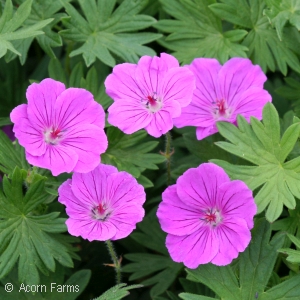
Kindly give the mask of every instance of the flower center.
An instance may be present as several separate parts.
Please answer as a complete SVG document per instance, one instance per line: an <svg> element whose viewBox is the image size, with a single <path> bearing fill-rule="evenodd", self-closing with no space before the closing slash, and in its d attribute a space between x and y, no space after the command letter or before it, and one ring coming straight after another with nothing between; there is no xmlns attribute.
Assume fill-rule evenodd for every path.
<svg viewBox="0 0 300 300"><path fill-rule="evenodd" d="M220 100L216 100L216 102L211 103L214 105L213 108L213 114L214 114L216 118L223 117L227 118L230 117L231 113L230 109L227 107L227 103L226 100L222 99Z"/></svg>
<svg viewBox="0 0 300 300"><path fill-rule="evenodd" d="M205 211L204 210L204 214L202 218L199 219L203 221L205 222L205 223L210 225L214 227L218 225L223 219L221 215L221 213L218 209L214 208L215 209L209 209Z"/></svg>
<svg viewBox="0 0 300 300"><path fill-rule="evenodd" d="M105 221L109 216L111 213L111 212L108 208L108 206L104 203L105 204L101 203L100 204L92 209L92 217L97 220L101 221Z"/></svg>
<svg viewBox="0 0 300 300"><path fill-rule="evenodd" d="M147 95L145 99L141 99L141 102L142 104L149 112L154 113L158 111L162 108L162 102L160 98L160 97L157 96L156 92L153 92L152 95Z"/></svg>
<svg viewBox="0 0 300 300"><path fill-rule="evenodd" d="M59 128L55 128L53 125L52 128L49 129L44 131L44 139L46 143L53 145L57 145L59 141L60 141L63 134L62 130Z"/></svg>

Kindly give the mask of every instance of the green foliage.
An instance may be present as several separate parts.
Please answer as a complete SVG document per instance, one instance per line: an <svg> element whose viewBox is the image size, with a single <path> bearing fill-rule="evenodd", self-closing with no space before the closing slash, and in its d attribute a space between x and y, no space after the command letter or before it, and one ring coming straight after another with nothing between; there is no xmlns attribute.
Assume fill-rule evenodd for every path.
<svg viewBox="0 0 300 300"><path fill-rule="evenodd" d="M175 280L178 274L182 268L182 264L179 264L172 261L165 246L165 235L162 231L155 215L156 211L152 210L137 227L141 232L135 232L130 236L138 243L148 248L160 253L161 254L137 253L126 254L125 258L133 262L126 265L121 270L126 273L128 272L133 274L128 278L131 280L142 279L147 276L147 278L140 283L146 286L155 284L150 291L150 295L154 298L167 290Z"/></svg>
<svg viewBox="0 0 300 300"><path fill-rule="evenodd" d="M24 29L39 23L47 21L47 25L43 29L43 34L36 36L37 41L41 47L50 57L55 58L55 55L52 48L62 46L62 40L58 33L53 30L53 28L66 14L62 13L58 13L63 6L63 2L68 2L71 0L56 0L52 1L42 0L34 0L32 4L32 8L30 14L23 24ZM28 51L35 37L30 37L28 38L23 38L19 40L13 42L13 46L21 53L20 60L21 64L24 64L26 60ZM6 54L6 60L9 61L15 58L17 54L11 53ZM25 2L24 0L17 0L17 4L21 4Z"/></svg>
<svg viewBox="0 0 300 300"><path fill-rule="evenodd" d="M226 62L229 58L238 56L241 57L247 57L246 52L248 48L237 43L243 39L248 32L241 29L236 29L223 32L221 20L217 17L209 10L208 6L216 1L212 0L160 0L163 8L168 14L175 18L175 20L171 19L161 20L153 26L164 32L171 34L164 39L160 40L160 44L173 51L175 56L184 64L189 64L195 57L212 57L216 58L222 63Z"/></svg>
<svg viewBox="0 0 300 300"><path fill-rule="evenodd" d="M189 280L203 283L213 290L222 300L259 299L270 300L297 299L300 291L300 287L296 285L296 281L299 280L300 274L288 280L267 290L265 290L273 269L277 256L277 250L282 246L284 239L283 235L276 236L269 242L271 234L270 226L265 220L261 219L256 221L255 227L252 231L252 239L247 249L239 255L238 268L238 276L231 265L220 267L211 264L201 265L195 270L187 270ZM182 299L198 300L215 299L211 298L183 293L179 295Z"/></svg>
<svg viewBox="0 0 300 300"><path fill-rule="evenodd" d="M61 264L67 267L72 267L73 263L70 254L70 247L66 247L62 242L59 233L66 231L65 219L57 217L60 214L55 212L42 215L38 215L39 206L43 204L49 195L44 192L44 182L46 178L37 174L28 181L23 181L27 178L27 172L16 167L10 179L5 176L3 179L3 191L0 192L0 278L3 278L13 267L18 262L19 281L29 284L38 284L40 281L38 269L48 276L49 271L55 272L55 259ZM24 194L23 188L27 193Z"/></svg>
<svg viewBox="0 0 300 300"><path fill-rule="evenodd" d="M29 17L33 0L27 0L21 4L15 13L13 13L13 6L11 0L7 0L2 14L0 20L0 58L4 56L7 52L8 49L15 54L21 56L21 54L13 45L10 41L24 39L36 36L45 33L39 30L48 24L54 19L46 19L35 23L30 26L25 27L18 29L24 24L25 20Z"/></svg>
<svg viewBox="0 0 300 300"><path fill-rule="evenodd" d="M278 68L285 76L287 73L287 65L298 72L300 72L300 64L299 59L296 54L300 46L300 41L298 33L295 28L286 28L282 34L282 41L279 40L276 32L269 23L267 16L262 15L265 8L265 1L235 0L221 0L222 3L216 3L209 6L214 13L221 18L237 26L248 30L248 34L241 44L249 49L248 56L255 64L259 64L265 72L269 69L274 72Z"/></svg>
<svg viewBox="0 0 300 300"><path fill-rule="evenodd" d="M105 153L101 155L102 163L113 165L117 167L119 171L126 171L133 175L136 178L140 178L141 174L145 169L156 170L158 169L157 164L164 162L165 159L162 155L148 152L158 146L158 142L154 141L144 141L148 134L143 130L142 130L128 136L118 129L114 127L109 127L107 130L107 135L109 143L109 147ZM147 182L149 187L149 179ZM144 181L146 180L142 178Z"/></svg>
<svg viewBox="0 0 300 300"><path fill-rule="evenodd" d="M97 58L105 64L112 66L116 65L116 60L112 55L112 53L126 62L137 62L139 56L146 55L155 55L155 53L151 48L143 46L143 44L151 42L159 38L161 35L155 33L137 32L139 30L147 28L156 22L154 18L144 15L137 15L147 3L147 0L142 0L138 1L132 0L125 0L113 11L116 0L111 0L79 0L80 6L86 19L70 4L64 4L66 10L70 17L64 19L64 24L69 29L59 32L63 37L84 44L70 53L70 57L82 54L87 66L90 66Z"/></svg>
<svg viewBox="0 0 300 300"><path fill-rule="evenodd" d="M291 242L293 242L296 246L298 250L283 248L278 250L278 252L280 252L286 254L287 256L286 260L292 263L300 263L300 239L295 237L294 235L288 234L287 235Z"/></svg>
<svg viewBox="0 0 300 300"><path fill-rule="evenodd" d="M54 79L62 82L68 87L77 87L86 89L90 91L93 95L95 100L105 109L109 107L113 101L105 92L104 80L109 73L109 68L105 65L103 63L99 63L97 67L93 66L87 71L85 76L86 67L84 67L82 62L78 62L72 69L69 75L67 75L63 67L58 59L51 59L48 68L48 72L50 77Z"/></svg>
<svg viewBox="0 0 300 300"><path fill-rule="evenodd" d="M265 0L266 4L268 5L269 9L265 10L264 12L268 17L271 24L275 26L279 39L282 40L283 30L284 27L288 21L291 25L295 26L300 31L300 2L297 0Z"/></svg>
<svg viewBox="0 0 300 300"><path fill-rule="evenodd" d="M57 265L55 272L51 272L49 276L41 275L40 286L34 286L30 287L25 284L18 281L18 276L16 268L7 276L0 281L5 287L5 284L9 283L13 284L14 290L9 293L5 291L3 287L0 286L0 298L8 300L22 300L26 299L45 300L45 299L50 300L62 299L67 300L75 300L84 290L88 283L91 276L91 270L82 270L78 271L73 274L65 281L65 270L61 265ZM35 293L30 292L31 288Z"/></svg>
<svg viewBox="0 0 300 300"><path fill-rule="evenodd" d="M25 159L22 159L22 156L20 156L20 151L18 152L16 148L13 145L11 141L7 136L1 129L0 132L0 169L3 173L8 174L12 173L16 166L20 167L21 168L29 168L29 166Z"/></svg>
<svg viewBox="0 0 300 300"><path fill-rule="evenodd" d="M267 206L266 218L271 222L275 221L281 214L284 205L293 210L296 205L295 197L300 198L300 190L298 182L300 180L299 157L289 161L285 162L288 155L292 150L299 136L300 130L300 123L293 124L288 128L280 140L280 127L278 114L273 104L267 103L263 110L263 121L261 122L255 118L251 117L251 126L242 116L238 116L238 128L231 123L223 122L218 122L217 126L222 136L226 138L229 142L218 142L215 144L223 149L244 159L257 166L249 166L233 165L227 162L219 160L210 160L224 168L231 178L243 180L247 184L250 189L254 190L259 187L261 188L255 197L256 203L258 207L258 213L262 212Z"/></svg>
<svg viewBox="0 0 300 300"><path fill-rule="evenodd" d="M129 295L130 294L129 291L131 289L143 287L143 285L138 285L140 284L127 286L126 284L122 283L113 287L108 290L103 294L97 298L93 299L96 300L118 300L123 298Z"/></svg>

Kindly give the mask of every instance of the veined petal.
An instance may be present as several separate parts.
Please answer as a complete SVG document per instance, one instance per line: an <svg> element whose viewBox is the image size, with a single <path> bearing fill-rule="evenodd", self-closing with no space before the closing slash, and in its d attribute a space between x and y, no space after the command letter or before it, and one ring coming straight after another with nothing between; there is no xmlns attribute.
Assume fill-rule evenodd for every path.
<svg viewBox="0 0 300 300"><path fill-rule="evenodd" d="M134 64L127 63L123 63L118 65L113 68L113 73L109 75L106 79L104 83L106 88L106 93L112 98L116 101L119 100L124 100L122 99L128 100L139 101L145 97L144 93L139 86L136 81L135 75L135 71L137 66Z"/></svg>
<svg viewBox="0 0 300 300"><path fill-rule="evenodd" d="M141 129L146 127L151 121L153 117L151 112L148 112L146 108L142 107L141 103L132 102L127 100L123 100L121 101L117 101L110 106L108 110L109 113L108 118L108 122L113 125L117 127L127 134L131 134Z"/></svg>
<svg viewBox="0 0 300 300"><path fill-rule="evenodd" d="M231 181L228 176L222 168L214 164L210 163L205 163L196 168L192 168L186 171L183 175L178 178L177 183L177 193L180 199L185 202L189 206L196 207L200 209L205 209L214 207L216 203L216 197L219 186L223 183Z"/></svg>
<svg viewBox="0 0 300 300"><path fill-rule="evenodd" d="M201 229L189 235L183 236L177 236L169 234L166 240L166 245L170 254L170 255L175 262L183 262L186 267L193 269L197 268L201 264L205 264L211 262L218 252L219 246L219 241L216 237L215 232L208 227L202 227Z"/></svg>
<svg viewBox="0 0 300 300"><path fill-rule="evenodd" d="M28 117L32 123L37 124L35 125L42 129L49 128L52 124L54 113L54 106L57 100L60 95L65 89L65 85L62 83L49 78L42 80L39 84L34 83L29 86L26 93L26 97L28 101L28 107L27 109Z"/></svg>
<svg viewBox="0 0 300 300"><path fill-rule="evenodd" d="M220 91L222 98L228 101L229 106L231 106L236 95L252 87L259 87L262 91L264 83L267 79L261 68L257 65L253 65L249 59L241 58L232 58L224 64L222 68L219 73L219 77Z"/></svg>
<svg viewBox="0 0 300 300"><path fill-rule="evenodd" d="M151 135L155 137L160 137L161 135L166 133L173 128L173 120L169 112L162 110L161 110L153 114L152 115L152 119L150 123L145 128L147 132Z"/></svg>
<svg viewBox="0 0 300 300"><path fill-rule="evenodd" d="M64 132L64 136L60 143L63 146L72 150L78 154L78 160L73 171L86 173L92 170L99 165L100 159L100 154L105 152L107 148L108 143L106 135L102 129L94 125L90 125L82 124L84 125L70 127L69 129Z"/></svg>
<svg viewBox="0 0 300 300"><path fill-rule="evenodd" d="M44 154L40 156L34 156L30 154L30 153L26 151L26 158L30 164L40 167L50 169L54 177L64 172L71 172L74 168L78 160L78 156L76 152L61 145L47 145L46 150Z"/></svg>
<svg viewBox="0 0 300 300"><path fill-rule="evenodd" d="M92 124L102 129L104 128L104 111L101 105L95 102L92 94L88 91L84 89L76 88L69 88L62 93L58 98L55 104L55 110L54 123L59 129L64 130L70 129L74 126L80 126L86 124Z"/></svg>
<svg viewBox="0 0 300 300"><path fill-rule="evenodd" d="M159 95L162 95L164 102L170 100L175 100L180 103L181 107L185 107L191 102L193 94L195 87L195 78L193 73L186 67L180 67L176 68L173 68L167 71L163 79L161 90L159 91Z"/></svg>
<svg viewBox="0 0 300 300"><path fill-rule="evenodd" d="M163 201L161 202L158 208L157 214L162 230L170 234L180 236L184 235L188 235L198 230L202 227L202 223L199 218L201 214L199 210L195 207L192 207L181 201L177 194L176 185L169 186L163 193L162 196Z"/></svg>

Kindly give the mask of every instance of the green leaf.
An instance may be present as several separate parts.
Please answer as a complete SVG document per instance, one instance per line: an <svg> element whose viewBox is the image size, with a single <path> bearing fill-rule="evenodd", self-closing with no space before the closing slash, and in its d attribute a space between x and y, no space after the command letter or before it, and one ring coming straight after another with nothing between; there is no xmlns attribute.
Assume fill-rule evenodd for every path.
<svg viewBox="0 0 300 300"><path fill-rule="evenodd" d="M19 278L20 282L31 284L39 284L39 276L38 269L55 271L55 259L65 266L72 267L73 263L67 247L59 241L59 233L66 231L65 219L58 218L59 213L52 213L45 215L36 215L39 205L42 205L49 196L44 190L44 182L46 178L37 174L33 177L30 184L26 184L27 172L16 167L12 175L10 180L5 176L3 179L3 192L0 190L0 278L4 277L13 267L18 262ZM26 188L26 193L23 192L23 184Z"/></svg>
<svg viewBox="0 0 300 300"><path fill-rule="evenodd" d="M299 42L298 33L295 28L286 28L282 34L282 42L278 39L276 31L270 26L267 16L262 15L265 8L265 1L237 0L221 0L221 3L211 4L209 7L215 15L227 21L245 29L249 32L241 44L249 49L248 56L253 62L255 64L259 64L265 72L269 69L274 72L278 67L283 74L286 75L288 66L300 73L300 64L299 59L296 54L300 46ZM274 2L277 0L269 0Z"/></svg>
<svg viewBox="0 0 300 300"><path fill-rule="evenodd" d="M197 295L189 293L182 293L178 295L181 299L188 300L211 300L216 298L214 298L209 297L198 295Z"/></svg>
<svg viewBox="0 0 300 300"><path fill-rule="evenodd" d="M143 46L143 44L151 42L162 36L160 34L143 32L136 32L139 30L144 29L154 24L156 20L149 16L138 14L146 4L148 0L142 0L138 1L132 0L125 0L113 11L115 1L107 0L80 0L79 2L84 15L86 19L70 4L64 4L66 10L70 17L64 19L65 26L69 29L59 32L63 37L77 42L81 42L84 44L70 53L71 57L82 54L87 66L90 66L97 58L105 64L109 66L114 66L116 62L115 56L120 58L124 61L129 62L136 63L139 57L143 55L155 55L155 53L151 48Z"/></svg>
<svg viewBox="0 0 300 300"><path fill-rule="evenodd" d="M0 19L0 58L6 54L8 49L9 50L17 55L21 56L21 54L13 45L10 41L28 38L43 34L44 32L39 30L48 24L54 19L46 19L35 23L30 26L20 28L28 18L30 14L33 0L27 0L22 3L13 15L13 8L11 0L7 0L5 4L4 10L2 15Z"/></svg>
<svg viewBox="0 0 300 300"><path fill-rule="evenodd" d="M156 216L156 209L148 213L148 215L144 218L142 222L137 225L138 230L132 233L131 236L136 242L150 249L161 254L137 253L132 253L125 255L126 258L133 262L123 266L122 271L127 273L132 273L128 280L142 279L147 276L147 279L140 282L144 285L154 285L150 291L150 295L154 298L167 290L176 279L179 272L182 268L182 264L179 264L172 261L165 246L165 242L166 234L161 229Z"/></svg>
<svg viewBox="0 0 300 300"><path fill-rule="evenodd" d="M164 158L161 154L148 153L157 146L159 142L153 141L143 141L147 136L146 132L142 130L128 136L118 129L114 127L109 127L107 131L107 135L109 143L109 147L105 153L101 155L101 159L103 163L113 165L117 167L119 171L126 171L133 175L134 177L139 178L141 174L141 168L154 170L158 169L157 164L164 162Z"/></svg>
<svg viewBox="0 0 300 300"><path fill-rule="evenodd" d="M298 158L285 162L286 158L293 148L299 136L300 130L299 122L288 127L280 140L280 129L279 118L276 109L272 104L268 103L263 110L263 122L251 117L251 126L243 116L238 116L238 128L232 124L227 122L218 122L217 126L221 135L226 138L229 142L218 142L215 144L223 149L244 159L256 165L257 166L234 166L224 161L216 160L210 160L224 168L231 178L243 180L248 186L252 190L262 186L255 198L258 209L258 213L261 212L268 206L266 213L266 218L271 222L275 221L281 214L284 205L293 210L296 206L295 197L300 198L300 190L298 182L300 180L299 167L300 159Z"/></svg>
<svg viewBox="0 0 300 300"><path fill-rule="evenodd" d="M23 166L24 168L23 163L19 154L14 147L12 142L2 130L0 130L0 171L1 171L6 174L12 173L15 167L18 166L22 168ZM29 167L28 163L27 166Z"/></svg>
<svg viewBox="0 0 300 300"><path fill-rule="evenodd" d="M268 17L270 22L276 29L279 39L282 40L283 28L289 20L289 23L297 28L297 30L300 30L300 4L298 0L265 0L268 7L264 12Z"/></svg>
<svg viewBox="0 0 300 300"><path fill-rule="evenodd" d="M121 283L111 288L104 293L100 296L94 299L95 300L118 300L123 298L129 295L130 294L129 290L131 289L140 288L144 286L139 284L127 286L125 283Z"/></svg>
<svg viewBox="0 0 300 300"><path fill-rule="evenodd" d="M278 254L277 251L282 245L285 237L282 235L275 237L269 242L271 234L270 226L265 220L261 219L255 222L255 225L252 231L252 239L249 246L244 252L239 255L238 270L239 277L237 277L236 273L231 265L221 267L211 264L202 265L194 270L187 269L188 274L187 279L205 284L224 300L255 299L256 295L261 295L266 287L270 277ZM186 294L183 299L198 299L196 298L189 298ZM275 300L276 298L271 298Z"/></svg>
<svg viewBox="0 0 300 300"><path fill-rule="evenodd" d="M247 35L247 31L240 29L234 29L223 33L221 20L217 17L209 10L208 5L214 3L214 0L176 0L160 0L163 8L168 14L175 18L175 20L161 20L153 26L164 32L172 34L159 41L163 46L173 51L178 60L184 64L189 64L195 57L208 57L217 58L222 64L232 57L247 57L246 52L248 48L238 43Z"/></svg>
<svg viewBox="0 0 300 300"><path fill-rule="evenodd" d="M291 242L295 244L297 248L297 250L284 248L282 249L280 249L277 251L288 255L286 259L288 261L292 263L300 263L300 239L295 237L295 236L291 234L287 234L287 235Z"/></svg>

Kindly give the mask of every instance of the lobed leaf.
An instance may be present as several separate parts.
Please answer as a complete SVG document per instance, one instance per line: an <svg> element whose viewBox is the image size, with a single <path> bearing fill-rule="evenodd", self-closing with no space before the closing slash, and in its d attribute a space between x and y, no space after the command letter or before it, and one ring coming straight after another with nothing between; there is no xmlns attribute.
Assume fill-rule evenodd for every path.
<svg viewBox="0 0 300 300"><path fill-rule="evenodd" d="M71 57L82 54L87 66L90 66L97 58L105 64L109 66L114 66L116 62L115 56L127 62L137 63L138 57L144 55L155 55L155 53L151 48L143 46L143 44L151 42L162 36L160 34L143 32L137 33L138 30L144 29L157 22L153 17L138 14L146 4L147 0L136 1L132 0L125 0L113 11L115 1L105 0L86 0L84 1L79 1L81 8L86 19L69 3L65 3L64 5L70 18L64 18L65 25L69 29L59 32L63 37L78 42L84 42L81 46L70 53ZM136 33L127 33L132 31Z"/></svg>
<svg viewBox="0 0 300 300"><path fill-rule="evenodd" d="M218 142L215 144L227 151L251 162L257 166L235 166L223 161L215 160L211 161L223 167L232 179L238 179L242 180L253 190L262 186L254 198L258 207L258 213L263 211L267 206L266 217L270 222L275 221L280 215L284 205L293 210L296 205L295 197L300 198L300 189L298 183L300 179L299 159L297 158L285 163L286 158L293 148L299 136L300 130L299 122L288 127L280 140L280 127L278 113L272 104L268 103L263 110L263 122L251 117L251 125L242 116L238 116L238 127L226 122L218 122L219 132L230 142Z"/></svg>

